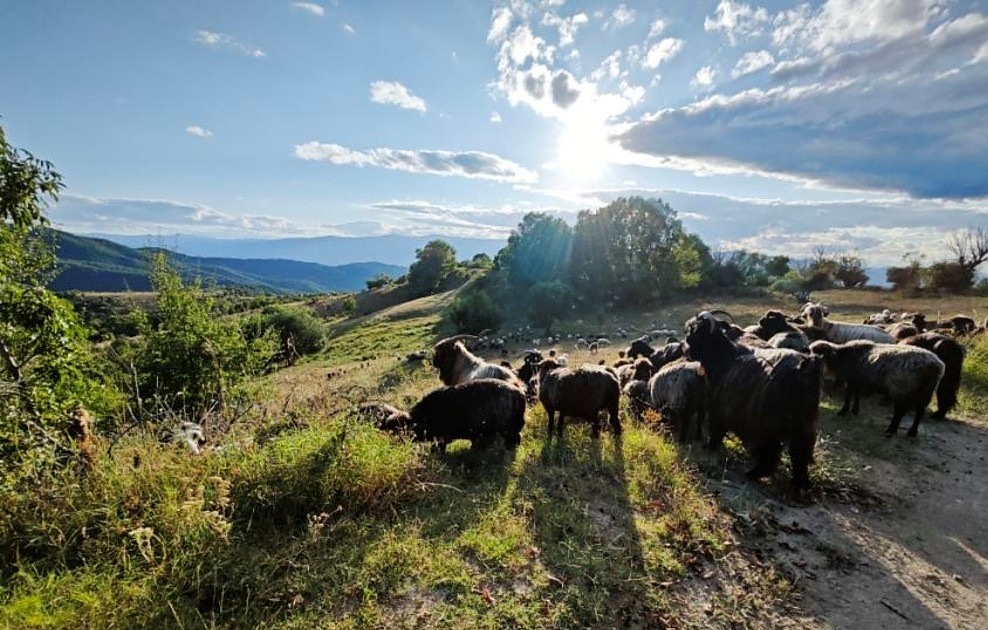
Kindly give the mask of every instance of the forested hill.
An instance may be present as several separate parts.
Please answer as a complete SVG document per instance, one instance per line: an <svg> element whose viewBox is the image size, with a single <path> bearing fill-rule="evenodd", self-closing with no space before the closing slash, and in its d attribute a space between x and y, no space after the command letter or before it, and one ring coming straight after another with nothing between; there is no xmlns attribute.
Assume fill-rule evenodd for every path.
<svg viewBox="0 0 988 630"><path fill-rule="evenodd" d="M331 266L281 259L248 259L195 257L169 252L170 261L186 278L201 277L204 282L224 286L242 286L270 292L287 293L293 292L318 293L337 291L355 291L365 288L365 281L380 274L398 276L406 272L404 267L376 262L358 262L337 266ZM149 290L150 258L159 248L134 249L105 240L83 237L53 229L58 260L57 275L49 286L54 290L106 291Z"/></svg>

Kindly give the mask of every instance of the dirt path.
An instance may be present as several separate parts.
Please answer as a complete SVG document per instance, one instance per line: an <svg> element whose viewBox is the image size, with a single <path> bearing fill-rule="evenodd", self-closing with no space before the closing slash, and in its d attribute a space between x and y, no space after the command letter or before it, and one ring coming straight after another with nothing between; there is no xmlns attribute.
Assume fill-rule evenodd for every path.
<svg viewBox="0 0 988 630"><path fill-rule="evenodd" d="M726 507L734 513L748 543L763 559L776 561L799 585L807 623L836 628L950 628L982 630L988 626L988 430L983 422L932 422L922 425L919 439L900 437L879 441L870 436L881 429L879 423L830 421L831 447L854 449L861 469L856 491L824 497L810 507L782 504L767 489L732 478L712 482L712 488Z"/></svg>

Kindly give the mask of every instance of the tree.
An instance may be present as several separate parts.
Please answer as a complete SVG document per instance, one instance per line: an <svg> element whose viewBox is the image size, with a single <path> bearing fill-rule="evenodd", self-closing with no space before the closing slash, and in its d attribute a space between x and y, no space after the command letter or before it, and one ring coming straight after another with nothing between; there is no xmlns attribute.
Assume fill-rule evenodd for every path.
<svg viewBox="0 0 988 630"><path fill-rule="evenodd" d="M886 280L893 284L893 290L908 293L913 293L919 290L922 285L925 270L922 264L922 256L913 252L907 252L903 257L907 264L905 267L889 267L886 271Z"/></svg>
<svg viewBox="0 0 988 630"><path fill-rule="evenodd" d="M432 240L422 248L416 250L416 262L411 265L408 275L408 282L414 294L418 296L427 295L435 291L446 277L452 272L456 265L455 249L447 242L440 240Z"/></svg>
<svg viewBox="0 0 988 630"><path fill-rule="evenodd" d="M969 228L956 232L948 237L946 243L947 248L953 255L958 271L953 274L956 280L962 280L966 283L961 289L969 289L973 284L977 270L988 258L988 229L981 227L977 228Z"/></svg>
<svg viewBox="0 0 988 630"><path fill-rule="evenodd" d="M482 252L473 256L469 261L466 261L461 265L469 268L480 269L491 269L493 266L493 261L487 253Z"/></svg>
<svg viewBox="0 0 988 630"><path fill-rule="evenodd" d="M54 260L54 247L45 214L48 201L55 200L62 187L61 178L51 164L7 143L4 131L0 126L0 494L4 494L20 480L36 478L36 474L55 462L55 455L71 452L63 440L69 413L80 404L97 413L110 415L119 399L110 384L107 371L97 364L87 333L69 302L60 298L46 288Z"/></svg>
<svg viewBox="0 0 988 630"><path fill-rule="evenodd" d="M385 274L378 274L373 278L366 280L366 286L368 290L373 290L385 287L393 283L394 279Z"/></svg>
<svg viewBox="0 0 988 630"><path fill-rule="evenodd" d="M786 275L790 270L790 257L783 255L777 255L772 257L771 257L765 265L765 270L771 277L780 278Z"/></svg>
<svg viewBox="0 0 988 630"><path fill-rule="evenodd" d="M466 331L477 332L489 328L497 328L506 320L505 312L491 296L489 292L478 286L470 286L459 293L445 313L445 317L458 332Z"/></svg>
<svg viewBox="0 0 988 630"><path fill-rule="evenodd" d="M853 288L863 286L867 283L869 277L864 271L864 267L862 259L858 256L849 254L840 254L835 257L836 269L834 273L834 278L841 283L844 288Z"/></svg>
<svg viewBox="0 0 988 630"><path fill-rule="evenodd" d="M566 284L557 280L544 282L533 285L526 294L526 300L529 306L528 315L533 325L544 329L544 335L550 335L552 325L556 319L560 318L561 313L567 313L572 301L573 290Z"/></svg>
<svg viewBox="0 0 988 630"><path fill-rule="evenodd" d="M620 198L596 211L580 211L574 232L569 275L573 285L583 298L592 300L646 303L669 296L680 290L698 285L703 268L703 253L695 248L696 241L684 232L674 210L661 199Z"/></svg>
<svg viewBox="0 0 988 630"><path fill-rule="evenodd" d="M510 235L506 246L499 251L495 258L494 267L506 273L510 284L524 288L536 282L560 279L565 276L569 260L573 237L573 230L563 220L545 213L533 212L525 215L523 219Z"/></svg>

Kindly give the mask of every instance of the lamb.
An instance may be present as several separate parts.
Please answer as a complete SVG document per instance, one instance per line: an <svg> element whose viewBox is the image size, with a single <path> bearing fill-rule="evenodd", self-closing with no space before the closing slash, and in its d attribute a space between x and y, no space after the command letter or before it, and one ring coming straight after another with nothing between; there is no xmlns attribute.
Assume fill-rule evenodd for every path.
<svg viewBox="0 0 988 630"><path fill-rule="evenodd" d="M520 435L525 422L525 397L522 391L503 380L483 378L433 390L407 412L398 412L390 416L381 423L381 428L393 432L410 430L415 441L434 441L440 452L444 454L447 444L458 439L470 440L473 448L480 448L489 445L499 434L508 448L516 448L521 442Z"/></svg>
<svg viewBox="0 0 988 630"><path fill-rule="evenodd" d="M830 312L823 304L807 302L804 306L802 314L810 323L810 327L823 332L825 340L837 344L842 344L850 341L862 339L872 341L877 343L894 344L896 341L894 337L884 330L876 326L864 324L855 324L830 321L825 318Z"/></svg>
<svg viewBox="0 0 988 630"><path fill-rule="evenodd" d="M945 419L947 414L955 407L961 379L964 354L964 347L952 337L936 333L923 333L903 339L898 343L926 349L932 352L944 363L945 371L936 389L937 405L937 411L931 415L931 419Z"/></svg>
<svg viewBox="0 0 988 630"><path fill-rule="evenodd" d="M653 406L672 426L677 428L677 438L682 443L688 442L691 427L697 440L702 437L702 425L706 404L706 385L700 363L681 358L664 366L653 375L648 383L649 398Z"/></svg>
<svg viewBox="0 0 988 630"><path fill-rule="evenodd" d="M447 387L482 378L493 378L505 381L524 391L524 385L513 371L496 364L489 363L471 353L462 342L466 339L477 339L471 335L459 335L439 341L434 347L432 365L439 369L439 377Z"/></svg>
<svg viewBox="0 0 988 630"><path fill-rule="evenodd" d="M822 368L820 359L785 349L752 350L729 340L711 312L702 312L687 323L687 356L700 363L706 375L709 392L707 413L710 436L708 447L717 448L728 430L736 433L756 461L746 473L750 479L759 479L774 473L783 445L787 445L793 471L792 488L795 494L810 487L808 468L813 456L816 439Z"/></svg>
<svg viewBox="0 0 988 630"><path fill-rule="evenodd" d="M817 341L811 344L810 349L813 354L824 358L827 368L847 383L845 401L838 415L846 415L849 411L855 415L859 412L861 389L865 387L875 388L886 394L893 401L893 417L885 432L885 436L894 436L903 417L909 410L914 410L915 416L907 435L915 437L926 408L945 370L944 363L933 353L922 348L909 345L887 345L865 340L855 340L842 345L835 344L825 341Z"/></svg>
<svg viewBox="0 0 988 630"><path fill-rule="evenodd" d="M564 421L567 416L580 418L591 422L594 437L599 436L600 430L599 412L605 409L608 413L610 424L616 436L622 431L619 415L620 388L617 376L605 368L587 365L575 369L560 367L558 363L550 358L539 363L539 398L548 415L548 435L552 436L555 425L555 412L559 412L560 416L556 434L562 436Z"/></svg>

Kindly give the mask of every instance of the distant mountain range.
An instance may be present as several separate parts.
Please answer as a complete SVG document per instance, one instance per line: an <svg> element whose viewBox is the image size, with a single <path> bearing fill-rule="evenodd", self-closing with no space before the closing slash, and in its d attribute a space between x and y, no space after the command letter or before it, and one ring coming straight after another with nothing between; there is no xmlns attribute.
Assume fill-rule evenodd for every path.
<svg viewBox="0 0 988 630"><path fill-rule="evenodd" d="M366 280L382 274L398 277L406 272L406 267L378 262L354 262L333 266L280 258L266 258L252 247L245 247L239 251L252 257L246 258L202 257L169 252L171 262L186 278L201 277L204 282L224 286L238 286L279 293L322 293L336 291L354 291L364 289ZM149 272L151 256L162 248L154 247L133 248L105 239L91 238L56 231L58 272L50 286L53 290L107 291L150 290Z"/></svg>
<svg viewBox="0 0 988 630"><path fill-rule="evenodd" d="M479 253L486 253L493 257L507 242L503 239L490 239L437 236L415 236L393 235L362 237L341 237L333 236L275 239L223 239L179 234L166 236L90 234L90 236L135 248L159 247L191 256L234 258L263 258L284 259L329 265L343 265L359 261L371 260L392 265L407 267L415 260L415 251L431 240L442 239L454 247L460 260L468 259Z"/></svg>

